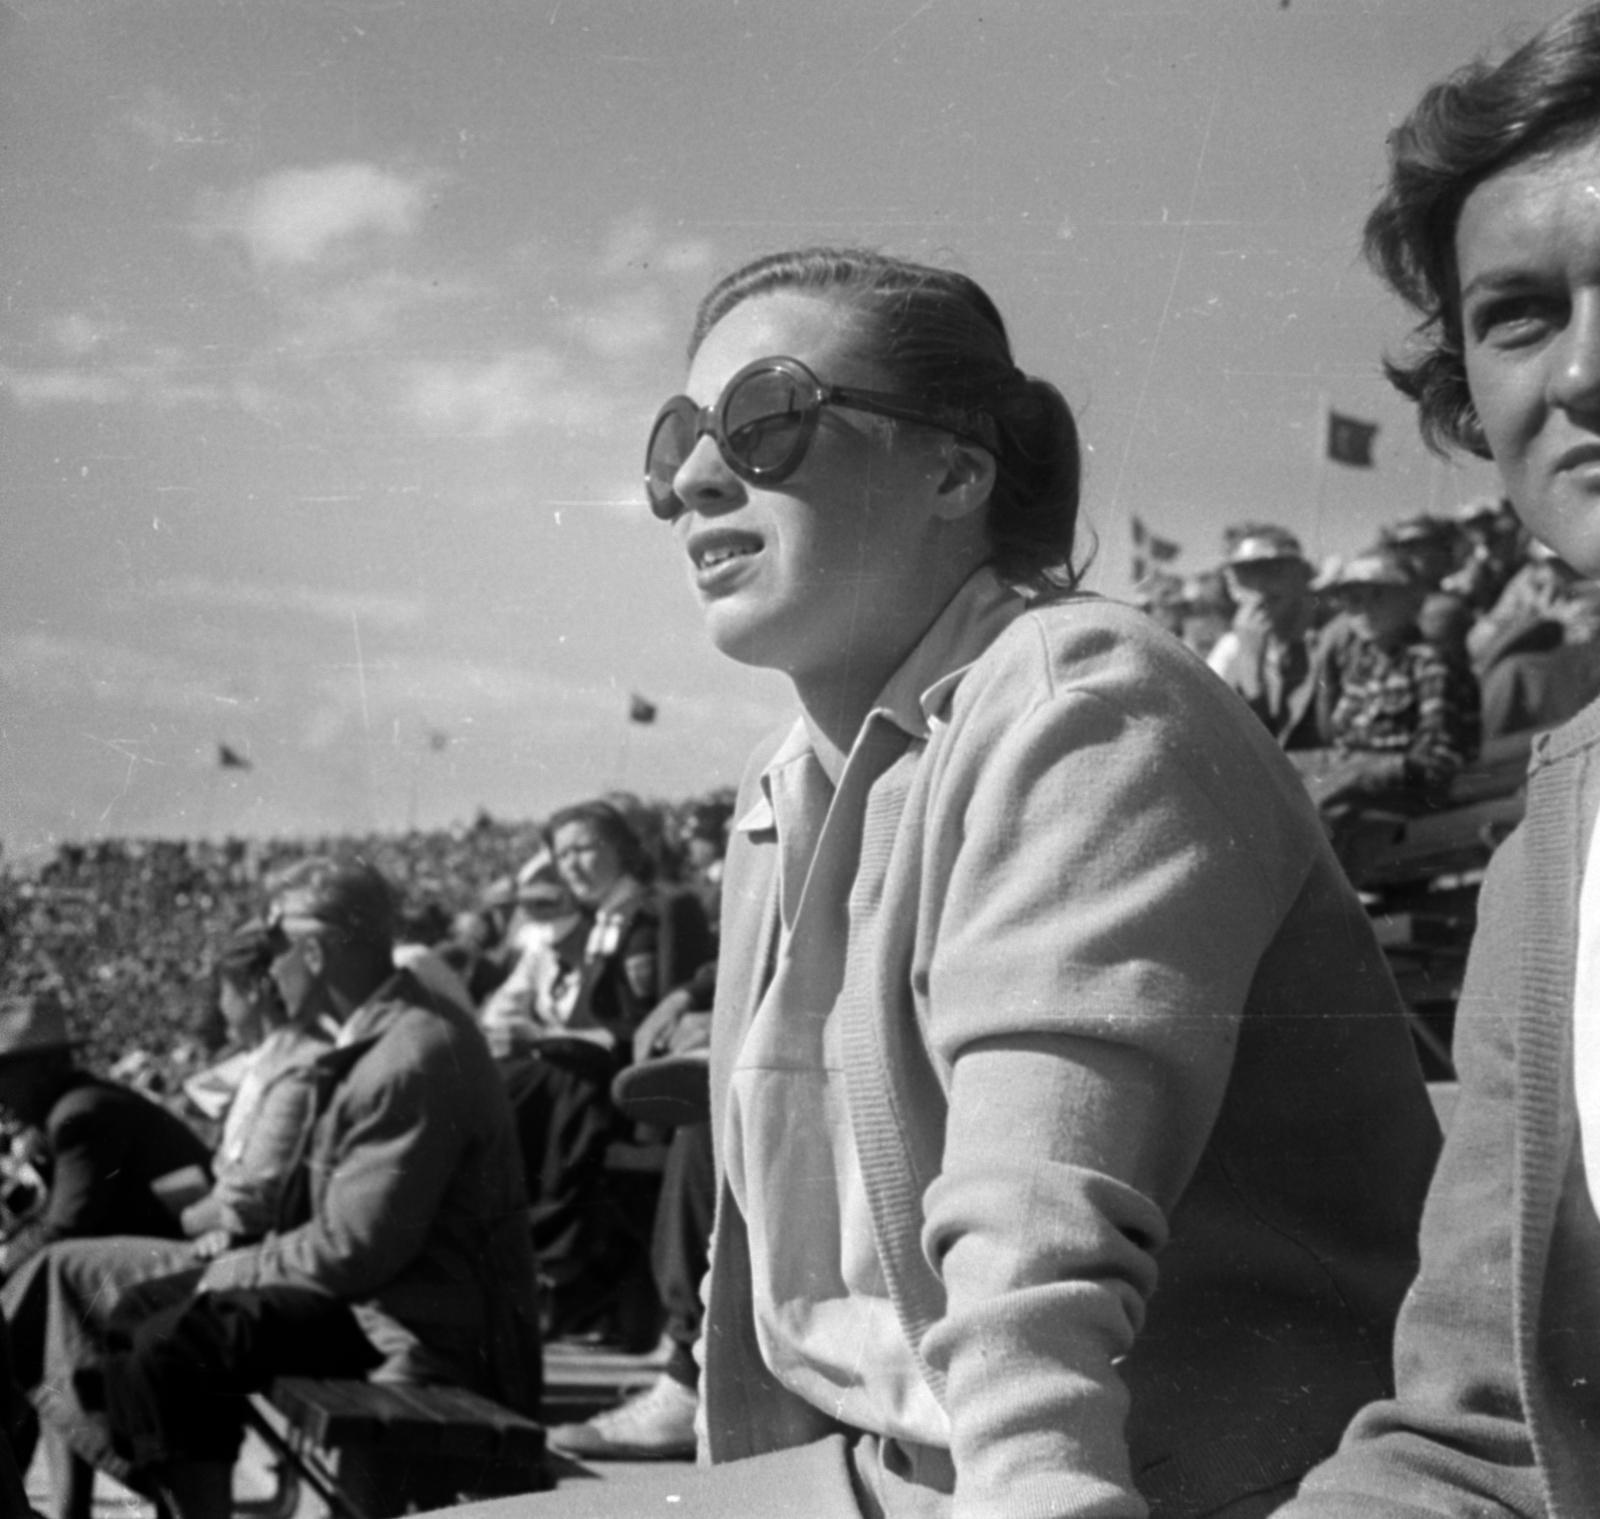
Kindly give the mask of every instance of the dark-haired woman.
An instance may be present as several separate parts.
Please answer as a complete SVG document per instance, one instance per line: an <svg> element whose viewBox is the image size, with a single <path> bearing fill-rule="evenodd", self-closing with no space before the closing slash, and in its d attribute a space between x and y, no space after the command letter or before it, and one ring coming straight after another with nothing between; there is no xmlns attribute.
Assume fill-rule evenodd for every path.
<svg viewBox="0 0 1600 1519"><path fill-rule="evenodd" d="M714 643L729 656L787 674L801 713L753 757L733 816L711 1058L720 1193L701 1356L709 1472L672 1486L692 1513L1138 1516L1266 1513L1335 1439L1347 1412L1378 1386L1436 1136L1390 978L1298 781L1263 728L1194 656L1131 609L1070 592L1079 459L1074 420L1058 391L1016 369L1000 314L970 278L870 253L820 248L758 260L712 290L696 325L686 394L664 407L649 443L648 490L683 559ZM669 1490L629 1486L644 1514Z"/></svg>
<svg viewBox="0 0 1600 1519"><path fill-rule="evenodd" d="M1291 1510L1297 1519L1391 1519L1433 1513L1587 1519L1600 1511L1600 995L1600 703L1539 741L1530 775L1525 823L1497 853L1484 886L1455 1038L1461 1093L1424 1217L1421 1269L1396 1332L1396 1395L1361 1414L1338 1456L1311 1477ZM1474 63L1431 88L1392 137L1389 189L1367 223L1367 254L1422 319L1412 352L1390 367L1391 378L1416 401L1425 438L1494 460L1521 523L1581 576L1600 576L1600 6L1588 6L1549 26L1497 65Z"/></svg>
<svg viewBox="0 0 1600 1519"><path fill-rule="evenodd" d="M641 1263L641 1250L610 1201L604 1175L605 1152L621 1121L609 1097L611 1080L631 1056L633 1033L665 994L687 982L712 953L711 935L699 902L690 892L668 892L654 886L655 865L622 812L605 801L591 801L560 810L544 827L545 844L562 884L590 923L570 997L564 1000L560 1018L531 1043L531 1057L504 1066L507 1086L517 1118L532 1201L531 1216L535 1251L549 1297L550 1328L561 1334L606 1325L627 1339L635 1331L617 1294Z"/></svg>

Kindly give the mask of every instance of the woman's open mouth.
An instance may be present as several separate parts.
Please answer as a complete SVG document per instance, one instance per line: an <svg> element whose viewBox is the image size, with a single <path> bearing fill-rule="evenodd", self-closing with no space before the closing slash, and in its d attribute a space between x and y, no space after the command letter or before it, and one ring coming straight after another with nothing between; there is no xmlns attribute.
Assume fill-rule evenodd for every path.
<svg viewBox="0 0 1600 1519"><path fill-rule="evenodd" d="M737 567L760 553L764 545L760 535L747 531L728 529L713 529L693 535L688 544L688 552L693 565L697 584L704 586L716 583L735 574Z"/></svg>

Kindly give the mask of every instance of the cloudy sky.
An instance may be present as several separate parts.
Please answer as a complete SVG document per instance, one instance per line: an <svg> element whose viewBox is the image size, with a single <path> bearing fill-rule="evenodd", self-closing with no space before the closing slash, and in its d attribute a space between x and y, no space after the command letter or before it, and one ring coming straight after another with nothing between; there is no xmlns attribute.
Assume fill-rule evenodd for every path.
<svg viewBox="0 0 1600 1519"><path fill-rule="evenodd" d="M668 537L637 505L641 438L659 401L678 388L692 304L714 276L754 253L812 240L863 242L965 268L989 287L1012 323L1021 364L1063 386L1090 441L1087 521L1100 546L1091 585L1126 592L1130 514L1183 545L1186 570L1212 562L1223 525L1249 515L1283 520L1321 552L1351 552L1388 518L1468 500L1488 485L1482 469L1432 466L1375 366L1404 323L1355 255L1356 230L1381 176L1384 133L1430 77L1559 13L1542 0L281 0L6 0L0 8L0 840L13 858L65 837L325 830L526 815L613 785L673 798L736 778L745 750L788 708L782 681L723 662L705 644ZM1381 424L1374 471L1317 467L1322 401ZM626 722L631 692L658 704L654 726ZM219 769L222 742L251 768Z"/></svg>

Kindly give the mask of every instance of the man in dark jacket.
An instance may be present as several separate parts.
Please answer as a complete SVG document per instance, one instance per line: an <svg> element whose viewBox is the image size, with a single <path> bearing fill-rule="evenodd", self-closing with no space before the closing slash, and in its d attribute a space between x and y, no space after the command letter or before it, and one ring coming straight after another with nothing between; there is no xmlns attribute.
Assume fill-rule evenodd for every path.
<svg viewBox="0 0 1600 1519"><path fill-rule="evenodd" d="M198 1273L151 1286L145 1315L123 1325L124 1344L76 1379L86 1426L64 1429L85 1455L160 1492L178 1519L231 1513L231 1468L242 1430L243 1394L265 1387L280 1373L462 1384L523 1412L536 1412L540 1374L532 1256L526 1226L526 1198L510 1109L487 1047L471 1016L392 965L393 904L385 879L367 862L312 859L293 869L274 888L269 916L279 947L271 971L292 1017L322 1017L340 1027L335 1047L317 1063L318 1102L305 1142L307 1184L298 1215L257 1245L223 1254ZM91 1426L109 1427L111 1460L95 1445Z"/></svg>
<svg viewBox="0 0 1600 1519"><path fill-rule="evenodd" d="M45 1133L50 1179L46 1208L0 1245L0 1274L10 1278L25 1261L54 1240L112 1235L181 1236L176 1216L157 1198L150 1185L159 1178L210 1162L207 1147L180 1119L136 1091L86 1074L74 1065L65 1016L58 1000L48 993L7 999L0 1006L0 1109Z"/></svg>

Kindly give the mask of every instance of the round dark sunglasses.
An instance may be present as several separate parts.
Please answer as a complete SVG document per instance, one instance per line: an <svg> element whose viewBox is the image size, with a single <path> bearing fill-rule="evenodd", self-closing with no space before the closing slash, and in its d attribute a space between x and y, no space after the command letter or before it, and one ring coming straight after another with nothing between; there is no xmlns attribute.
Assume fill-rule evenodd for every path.
<svg viewBox="0 0 1600 1519"><path fill-rule="evenodd" d="M998 445L995 423L988 415L891 394L824 384L799 360L782 356L758 359L733 375L714 404L699 408L688 396L675 396L662 407L650 432L644 480L651 512L663 521L672 521L686 509L673 488L676 475L703 435L711 434L728 468L742 480L756 484L775 484L789 477L805 458L823 406L837 406L942 429L993 451Z"/></svg>

